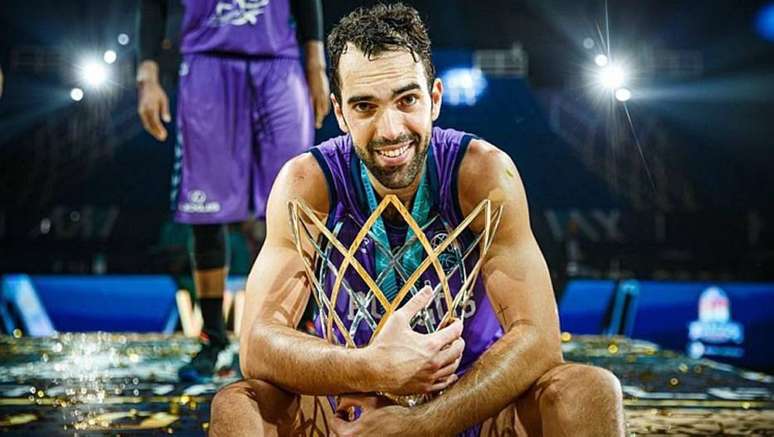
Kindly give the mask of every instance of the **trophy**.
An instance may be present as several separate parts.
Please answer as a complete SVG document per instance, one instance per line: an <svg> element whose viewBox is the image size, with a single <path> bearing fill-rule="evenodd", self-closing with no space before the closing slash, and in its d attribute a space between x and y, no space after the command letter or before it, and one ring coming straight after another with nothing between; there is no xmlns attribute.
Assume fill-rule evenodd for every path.
<svg viewBox="0 0 774 437"><path fill-rule="evenodd" d="M450 227L448 218L436 213L420 226L396 195L386 195L365 221L346 215L336 223L324 223L303 200L289 201L290 223L296 248L302 259L317 311L315 327L318 334L329 342L351 348L367 346L379 333L386 321L403 302L418 292L425 285L431 285L434 300L411 320L411 328L419 332L432 333L446 326L456 319L464 320L464 307L470 298L487 252L491 246L502 212L502 206L494 208L490 199L484 199L455 227ZM386 240L381 216L389 206L394 207L407 225L406 238L401 245ZM428 394L398 395L379 393L403 406L415 406L432 398ZM483 229L477 233L470 231L470 225L483 219ZM382 261L378 267L375 257Z"/></svg>

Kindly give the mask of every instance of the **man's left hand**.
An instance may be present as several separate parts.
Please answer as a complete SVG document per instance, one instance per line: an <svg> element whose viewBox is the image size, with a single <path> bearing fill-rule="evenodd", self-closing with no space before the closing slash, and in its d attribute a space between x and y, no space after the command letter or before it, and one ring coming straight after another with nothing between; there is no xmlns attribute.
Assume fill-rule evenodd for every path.
<svg viewBox="0 0 774 437"><path fill-rule="evenodd" d="M315 127L319 129L322 125L323 120L330 110L330 92L328 79L324 68L318 67L306 68L306 75L314 110L315 122Z"/></svg>
<svg viewBox="0 0 774 437"><path fill-rule="evenodd" d="M363 406L360 417L352 421L348 421L340 417L335 417L332 423L332 428L334 435L342 437L359 436L423 436L427 436L412 409L396 405L378 408Z"/></svg>

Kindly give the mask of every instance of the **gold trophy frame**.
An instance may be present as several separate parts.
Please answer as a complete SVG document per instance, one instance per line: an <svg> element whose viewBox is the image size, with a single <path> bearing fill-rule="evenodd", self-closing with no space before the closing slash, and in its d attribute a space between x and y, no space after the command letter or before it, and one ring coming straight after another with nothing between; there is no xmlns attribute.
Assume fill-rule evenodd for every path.
<svg viewBox="0 0 774 437"><path fill-rule="evenodd" d="M369 342L378 335L387 320L397 309L408 293L419 291L415 284L424 272L432 266L439 280L433 291L433 299L440 292L448 309L437 324L428 323L426 309L421 311L412 323L412 327L420 320L430 333L445 326L457 318L462 320L461 307L471 298L471 294L487 253L492 244L502 213L502 206L495 207L489 199L482 200L458 226L449 232L445 239L434 248L428 239L422 227L414 219L409 211L395 195L386 195L367 219L348 248L337 237L337 229L331 230L303 200L291 200L288 205L291 229L297 251L303 261L304 269L312 289L312 294L320 312L323 336L329 343L340 344L333 332L334 325L342 335L346 347L355 348L354 333L347 329L335 307L342 289L350 294L350 299L358 300L354 293L345 283L345 273L352 268L367 286L371 298L375 298L384 310L380 320L374 325ZM371 232L378 219L389 206L393 206L413 232L413 238L405 245L419 243L424 250L426 256L414 271L410 273L393 299L389 300L376 281L356 258L357 251ZM482 229L464 251L456 266L449 272L445 271L439 258L477 218L483 218L484 222ZM323 262L336 275L332 289L327 293L323 283L325 279L315 274L315 268ZM409 407L425 401L430 398L425 395L399 396L383 394L398 403ZM464 269L466 273L459 291L453 297L449 284L449 277L456 273L458 269ZM472 268L466 268L465 261L478 247L478 258ZM330 250L338 251L343 258L337 267L330 260ZM305 243L312 248L313 255L311 259L304 251Z"/></svg>

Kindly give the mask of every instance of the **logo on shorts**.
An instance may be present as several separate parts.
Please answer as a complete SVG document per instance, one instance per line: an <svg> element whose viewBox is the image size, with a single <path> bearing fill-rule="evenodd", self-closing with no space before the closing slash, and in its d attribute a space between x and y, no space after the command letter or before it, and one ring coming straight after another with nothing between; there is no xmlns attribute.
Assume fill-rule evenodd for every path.
<svg viewBox="0 0 774 437"><path fill-rule="evenodd" d="M241 26L242 25L255 25L257 21L257 17L263 13L269 3L269 0L222 0L217 3L215 10L215 15L210 18L209 23L210 26L219 27L227 25Z"/></svg>
<svg viewBox="0 0 774 437"><path fill-rule="evenodd" d="M220 211L221 207L219 202L207 202L207 197L205 192L201 190L193 190L188 193L188 201L180 204L179 208L182 212L191 213L215 213Z"/></svg>

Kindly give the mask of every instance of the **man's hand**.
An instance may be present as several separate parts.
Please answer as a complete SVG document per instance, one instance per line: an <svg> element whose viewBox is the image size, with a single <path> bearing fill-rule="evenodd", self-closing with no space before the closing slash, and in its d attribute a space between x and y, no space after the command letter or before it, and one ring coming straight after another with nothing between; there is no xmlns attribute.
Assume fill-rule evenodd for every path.
<svg viewBox="0 0 774 437"><path fill-rule="evenodd" d="M315 119L315 126L318 130L322 125L322 121L329 112L330 108L330 100L329 96L330 92L328 79L324 68L318 68L314 67L306 69L306 76L310 94L313 104Z"/></svg>
<svg viewBox="0 0 774 437"><path fill-rule="evenodd" d="M143 61L138 70L137 82L138 86L138 112L145 130L159 141L164 141L167 137L167 131L162 122L167 123L171 122L168 97L158 81L158 67L156 63L152 61Z"/></svg>
<svg viewBox="0 0 774 437"><path fill-rule="evenodd" d="M346 413L342 414L338 413L331 423L333 434L337 436L343 437L390 436L424 436L428 435L423 429L421 421L416 417L415 410L397 405L384 406L376 405L372 402L356 402L362 411L360 417L354 420L349 420Z"/></svg>
<svg viewBox="0 0 774 437"><path fill-rule="evenodd" d="M465 344L461 336L463 327L461 321L457 320L448 326L432 334L421 334L412 330L410 324L411 318L432 301L432 290L427 285L401 308L392 314L385 324L382 330L368 347L370 359L384 384L380 391L398 395L421 394L442 390L457 380L455 372L460 363Z"/></svg>

